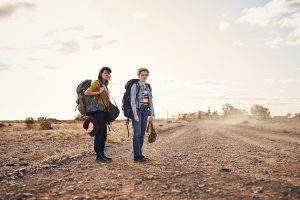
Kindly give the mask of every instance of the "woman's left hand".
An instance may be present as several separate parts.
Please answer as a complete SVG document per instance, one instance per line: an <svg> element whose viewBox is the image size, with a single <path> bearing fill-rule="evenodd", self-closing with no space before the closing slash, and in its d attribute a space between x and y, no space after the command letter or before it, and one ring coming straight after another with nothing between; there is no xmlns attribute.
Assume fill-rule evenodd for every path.
<svg viewBox="0 0 300 200"><path fill-rule="evenodd" d="M150 116L150 119L149 119L151 122L154 121L154 116Z"/></svg>

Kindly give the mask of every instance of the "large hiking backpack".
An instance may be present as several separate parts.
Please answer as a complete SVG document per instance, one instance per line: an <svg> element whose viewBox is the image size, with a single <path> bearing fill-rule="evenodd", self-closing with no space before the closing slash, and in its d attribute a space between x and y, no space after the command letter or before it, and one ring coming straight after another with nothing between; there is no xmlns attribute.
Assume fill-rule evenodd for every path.
<svg viewBox="0 0 300 200"><path fill-rule="evenodd" d="M131 106L131 88L133 85L134 84L138 83L139 80L140 79L132 79L128 81L125 86L125 90L126 90L123 96L122 103L122 109L124 116L130 119L133 119L133 112ZM140 84L136 84L138 85Z"/></svg>
<svg viewBox="0 0 300 200"><path fill-rule="evenodd" d="M90 80L84 80L84 81L80 83L77 87L76 91L77 95L77 99L76 101L77 105L76 107L81 114L85 116L90 113L96 111L100 109L100 105L96 102L92 96L84 95L84 93L91 85L92 81Z"/></svg>
<svg viewBox="0 0 300 200"><path fill-rule="evenodd" d="M140 85L136 83L138 83L139 79L132 79L128 81L125 86L125 90L126 90L123 96L122 103L122 109L123 113L126 118L133 119L133 113L131 105L131 86L132 88L133 84L136 84L136 97L138 96L139 88L140 90ZM151 90L152 90L150 84L146 84L150 89Z"/></svg>

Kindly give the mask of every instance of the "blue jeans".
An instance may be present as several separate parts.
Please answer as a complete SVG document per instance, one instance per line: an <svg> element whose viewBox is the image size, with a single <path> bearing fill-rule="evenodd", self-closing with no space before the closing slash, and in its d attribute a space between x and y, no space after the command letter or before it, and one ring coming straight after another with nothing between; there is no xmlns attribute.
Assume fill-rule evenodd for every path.
<svg viewBox="0 0 300 200"><path fill-rule="evenodd" d="M144 141L144 136L146 131L148 116L148 107L146 106L140 106L142 107L137 109L137 113L139 118L139 120L137 123L133 118L132 122L134 134L133 135L133 151L134 157L141 157L142 155L142 149Z"/></svg>

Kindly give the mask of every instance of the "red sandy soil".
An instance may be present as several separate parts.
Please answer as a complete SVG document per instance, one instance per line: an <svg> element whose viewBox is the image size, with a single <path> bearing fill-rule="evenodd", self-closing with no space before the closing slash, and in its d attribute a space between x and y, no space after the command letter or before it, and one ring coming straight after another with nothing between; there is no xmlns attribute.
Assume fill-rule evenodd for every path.
<svg viewBox="0 0 300 200"><path fill-rule="evenodd" d="M114 124L115 133L110 131L106 152L114 161L110 163L96 163L93 151L93 138L87 135L81 127L81 123L71 123L53 124L53 130L27 130L24 124L14 123L10 126L6 125L0 129L1 138L0 155L0 199L124 199L250 199L254 198L263 199L300 199L300 123L296 121L292 122L274 122L270 121L262 122L238 122L232 123L216 121L167 122L157 122L161 130L155 143L148 143L145 138L144 154L151 159L144 163L137 163L132 160L132 133L128 139L126 127L122 121Z"/></svg>

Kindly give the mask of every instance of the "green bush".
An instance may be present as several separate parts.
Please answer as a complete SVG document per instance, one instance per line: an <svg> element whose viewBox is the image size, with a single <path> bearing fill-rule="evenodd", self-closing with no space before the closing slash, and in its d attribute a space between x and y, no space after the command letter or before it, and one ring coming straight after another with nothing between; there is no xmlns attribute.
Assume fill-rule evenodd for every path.
<svg viewBox="0 0 300 200"><path fill-rule="evenodd" d="M31 129L32 128L35 121L33 117L27 117L25 120L26 127L29 129Z"/></svg>
<svg viewBox="0 0 300 200"><path fill-rule="evenodd" d="M79 114L75 116L74 119L78 121L83 121L84 120L84 116L81 114Z"/></svg>

